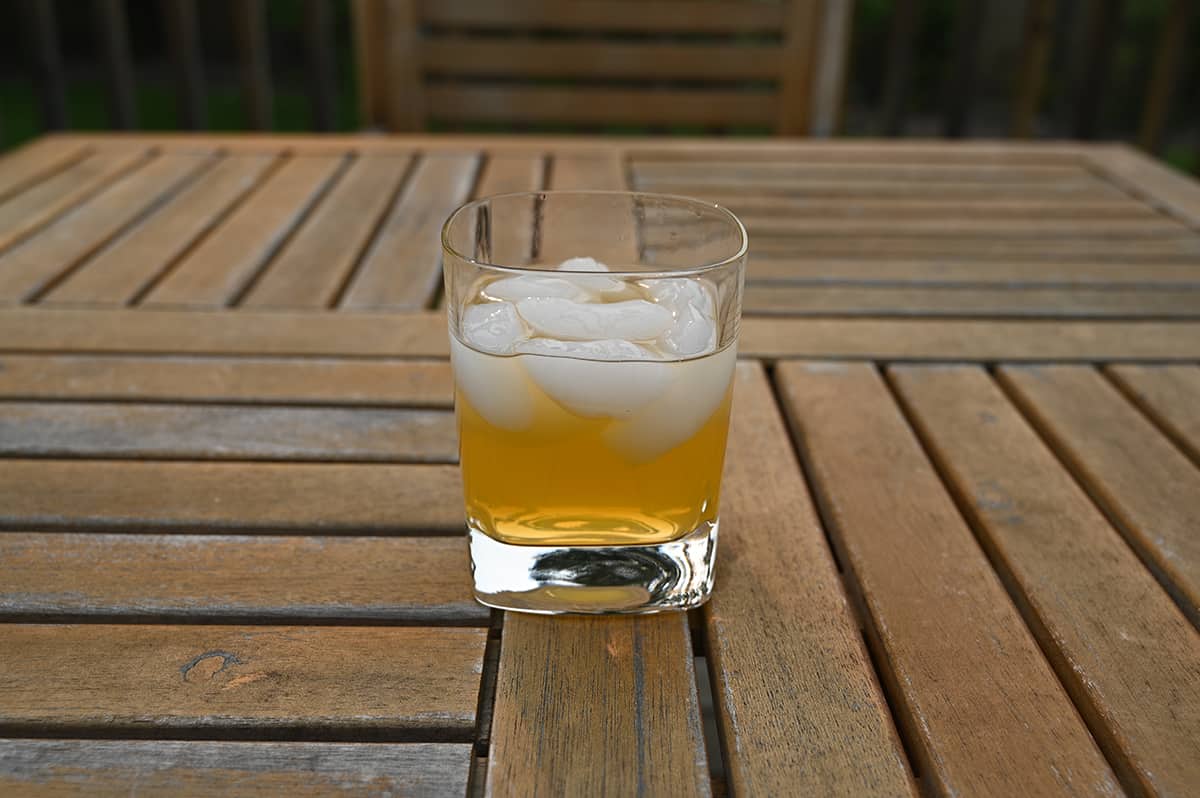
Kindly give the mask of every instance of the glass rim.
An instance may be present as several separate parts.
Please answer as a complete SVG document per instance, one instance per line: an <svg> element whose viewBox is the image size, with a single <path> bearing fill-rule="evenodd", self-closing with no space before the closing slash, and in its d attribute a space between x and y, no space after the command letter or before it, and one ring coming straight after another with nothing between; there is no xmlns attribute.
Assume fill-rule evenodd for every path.
<svg viewBox="0 0 1200 798"><path fill-rule="evenodd" d="M626 190L563 189L559 190L534 190L494 194L472 200L458 207L448 216L441 229L441 242L443 251L462 261L481 268L516 274L555 272L564 275L583 275L596 273L577 269L553 269L497 264L470 257L460 252L449 240L451 226L461 214L493 200L522 197L531 198L550 196L623 196L632 198L643 197L714 211L733 223L739 237L739 246L734 254L716 261L686 268L651 271L628 271L610 270L608 274L639 279L651 279L692 276L715 271L744 259L748 251L748 234L742 221L729 209L719 204L684 195Z"/></svg>

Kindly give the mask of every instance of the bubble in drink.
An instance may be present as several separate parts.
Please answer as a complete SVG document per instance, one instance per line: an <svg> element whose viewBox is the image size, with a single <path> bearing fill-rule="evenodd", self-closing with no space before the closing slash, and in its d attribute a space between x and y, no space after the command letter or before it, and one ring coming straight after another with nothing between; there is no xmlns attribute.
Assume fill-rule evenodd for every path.
<svg viewBox="0 0 1200 798"><path fill-rule="evenodd" d="M459 338L452 338L463 477L471 525L506 543L541 545L612 545L660 543L678 538L716 519L735 354L733 346L718 349L715 291L700 277L636 280L605 274L607 267L590 258L572 258L559 265L562 273L495 278L477 287L460 310Z"/></svg>

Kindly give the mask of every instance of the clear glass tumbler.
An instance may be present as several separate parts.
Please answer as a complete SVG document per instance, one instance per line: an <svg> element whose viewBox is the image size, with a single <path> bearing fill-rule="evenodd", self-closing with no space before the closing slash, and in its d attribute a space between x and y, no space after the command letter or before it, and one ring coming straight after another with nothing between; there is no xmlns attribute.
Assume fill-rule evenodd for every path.
<svg viewBox="0 0 1200 798"><path fill-rule="evenodd" d="M681 197L630 192L555 191L499 195L471 202L452 213L443 230L444 270L467 523L475 594L482 603L499 608L544 613L637 613L696 607L711 593L718 526L719 490L727 434L747 243L745 229L734 215L717 205Z"/></svg>

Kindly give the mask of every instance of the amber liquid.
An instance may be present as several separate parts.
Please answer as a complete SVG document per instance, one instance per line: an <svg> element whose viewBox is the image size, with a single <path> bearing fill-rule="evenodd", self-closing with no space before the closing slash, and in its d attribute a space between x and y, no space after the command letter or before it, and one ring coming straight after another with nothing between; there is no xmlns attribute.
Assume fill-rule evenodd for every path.
<svg viewBox="0 0 1200 798"><path fill-rule="evenodd" d="M731 386L726 386L723 399L712 413L685 441L650 457L613 445L614 426L623 422L609 418L588 418L573 414L534 388L535 415L531 426L516 431L491 425L469 402L461 389L456 392L462 474L468 514L474 527L505 543L531 545L625 545L656 544L676 539L717 518L720 482L729 418Z"/></svg>

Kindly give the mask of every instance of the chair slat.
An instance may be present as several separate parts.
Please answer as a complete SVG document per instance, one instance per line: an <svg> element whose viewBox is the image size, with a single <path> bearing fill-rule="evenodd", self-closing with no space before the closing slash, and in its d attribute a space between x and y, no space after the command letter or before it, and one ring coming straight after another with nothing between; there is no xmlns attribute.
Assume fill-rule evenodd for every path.
<svg viewBox="0 0 1200 798"><path fill-rule="evenodd" d="M569 2L554 0L511 0L501 5L485 0L421 0L421 20L434 26L516 29L552 29L606 31L651 31L685 33L747 33L779 30L783 23L785 11L782 3L746 2L726 2L722 0L702 0L688 3L685 11L673 0L643 0L634 5L622 0L573 0Z"/></svg>
<svg viewBox="0 0 1200 798"><path fill-rule="evenodd" d="M1162 24L1162 28L1155 47L1154 63L1147 90L1140 123L1138 140L1141 148L1155 153L1160 149L1163 132L1182 63L1195 4L1186 0L1172 0Z"/></svg>
<svg viewBox="0 0 1200 798"><path fill-rule="evenodd" d="M1025 138L1035 134L1035 122L1043 93L1053 36L1053 25L1056 4L1055 0L1028 0L1026 7L1021 52L1009 135Z"/></svg>

